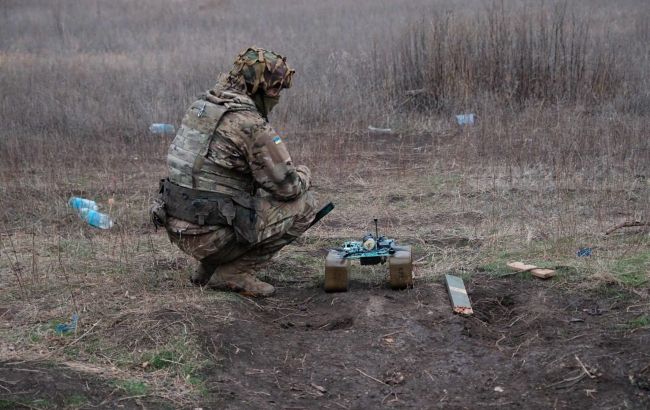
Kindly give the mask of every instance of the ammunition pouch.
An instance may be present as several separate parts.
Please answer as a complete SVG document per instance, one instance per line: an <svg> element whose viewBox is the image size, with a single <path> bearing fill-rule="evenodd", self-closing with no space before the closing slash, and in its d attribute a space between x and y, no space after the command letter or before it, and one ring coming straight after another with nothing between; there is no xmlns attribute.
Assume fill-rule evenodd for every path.
<svg viewBox="0 0 650 410"><path fill-rule="evenodd" d="M244 243L256 243L258 239L256 224L257 220L254 198L243 193L238 196L231 196L216 192L198 190L179 186L164 178L160 183L160 199L164 204L166 216L177 218L200 226L209 225L225 225L233 227L238 241Z"/></svg>

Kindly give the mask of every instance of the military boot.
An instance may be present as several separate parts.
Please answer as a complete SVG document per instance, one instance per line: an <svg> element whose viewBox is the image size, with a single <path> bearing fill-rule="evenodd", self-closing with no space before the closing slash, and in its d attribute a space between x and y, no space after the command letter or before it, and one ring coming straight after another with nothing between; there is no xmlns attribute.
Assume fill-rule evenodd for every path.
<svg viewBox="0 0 650 410"><path fill-rule="evenodd" d="M199 286L205 286L213 275L215 271L216 266L214 265L203 262L200 262L199 265L192 274L190 279L193 284Z"/></svg>
<svg viewBox="0 0 650 410"><path fill-rule="evenodd" d="M275 292L275 288L271 285L256 278L251 274L247 272L239 272L233 269L219 267L206 285L210 288L219 290L234 291L247 296L258 297L265 297L270 296Z"/></svg>

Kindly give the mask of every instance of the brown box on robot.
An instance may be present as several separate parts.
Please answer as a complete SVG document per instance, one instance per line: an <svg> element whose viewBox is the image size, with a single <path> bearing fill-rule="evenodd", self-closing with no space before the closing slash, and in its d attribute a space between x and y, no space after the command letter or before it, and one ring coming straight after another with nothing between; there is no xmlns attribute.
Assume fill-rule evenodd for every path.
<svg viewBox="0 0 650 410"><path fill-rule="evenodd" d="M389 257L389 282L392 289L404 289L413 285L411 246L398 246L394 254Z"/></svg>
<svg viewBox="0 0 650 410"><path fill-rule="evenodd" d="M325 280L324 289L328 292L340 292L347 291L349 286L349 274L351 263L351 261L342 257L336 250L330 250L325 261Z"/></svg>

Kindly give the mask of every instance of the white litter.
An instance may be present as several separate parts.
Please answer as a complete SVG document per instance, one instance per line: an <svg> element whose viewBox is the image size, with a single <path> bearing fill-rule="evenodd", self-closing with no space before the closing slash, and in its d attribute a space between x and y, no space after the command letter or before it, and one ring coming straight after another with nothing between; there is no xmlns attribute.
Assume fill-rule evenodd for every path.
<svg viewBox="0 0 650 410"><path fill-rule="evenodd" d="M474 113L470 113L468 114L464 114L456 115L456 120L458 124L459 125L473 125L475 121L475 117L476 117Z"/></svg>

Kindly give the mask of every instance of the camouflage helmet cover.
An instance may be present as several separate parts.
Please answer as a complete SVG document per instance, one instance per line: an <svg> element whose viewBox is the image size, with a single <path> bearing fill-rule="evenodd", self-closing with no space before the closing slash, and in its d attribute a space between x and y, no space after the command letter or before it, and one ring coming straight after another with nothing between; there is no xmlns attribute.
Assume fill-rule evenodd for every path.
<svg viewBox="0 0 650 410"><path fill-rule="evenodd" d="M250 47L239 54L229 74L229 79L231 83L241 89L246 91L248 95L253 95L261 91L265 95L269 97L277 97L281 89L290 87L295 70L291 69L286 62L286 58L274 52L256 47Z"/></svg>

